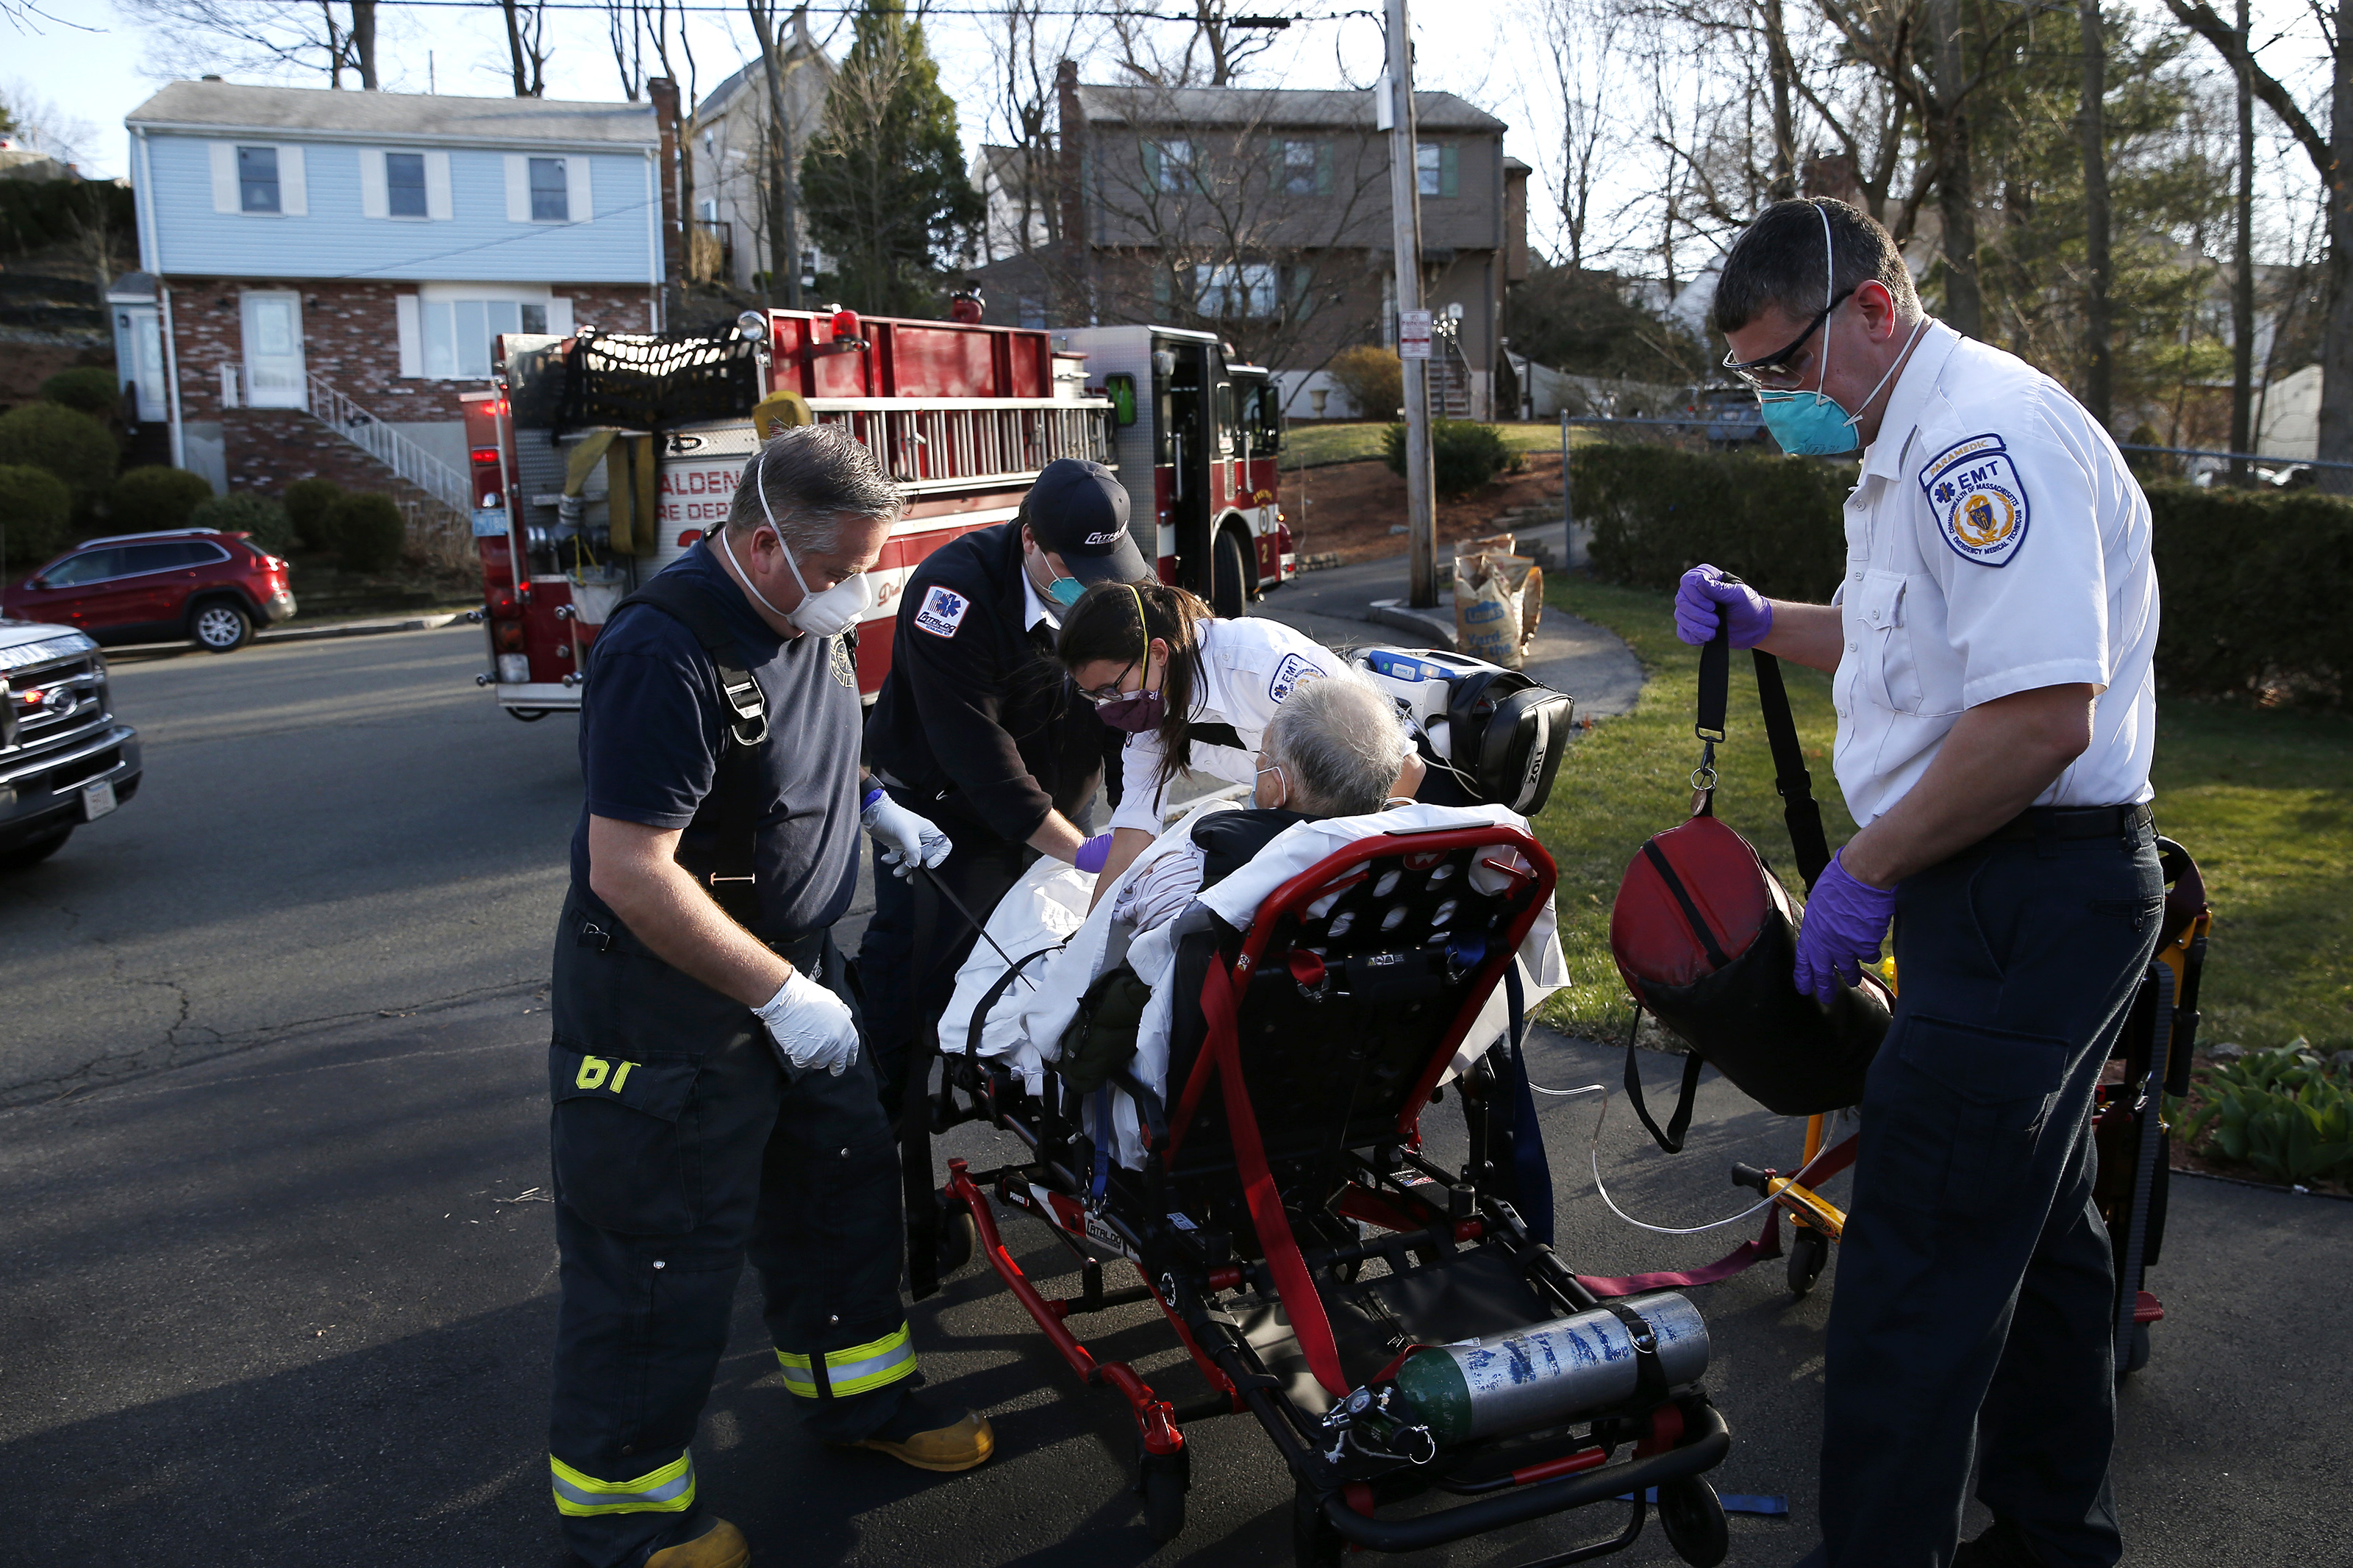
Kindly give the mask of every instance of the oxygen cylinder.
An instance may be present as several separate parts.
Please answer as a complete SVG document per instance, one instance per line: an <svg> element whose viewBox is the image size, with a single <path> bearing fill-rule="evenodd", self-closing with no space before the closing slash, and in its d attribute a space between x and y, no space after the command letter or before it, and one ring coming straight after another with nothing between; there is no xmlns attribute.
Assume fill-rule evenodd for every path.
<svg viewBox="0 0 2353 1568"><path fill-rule="evenodd" d="M1440 1445L1540 1427L1621 1402L1635 1393L1638 1383L1637 1352L1629 1326L1607 1309L1597 1309L1489 1339L1424 1348L1408 1357L1394 1379ZM1703 1314L1680 1294L1666 1292L1628 1303L1651 1328L1664 1381L1671 1386L1691 1383L1704 1374L1711 1354Z"/></svg>

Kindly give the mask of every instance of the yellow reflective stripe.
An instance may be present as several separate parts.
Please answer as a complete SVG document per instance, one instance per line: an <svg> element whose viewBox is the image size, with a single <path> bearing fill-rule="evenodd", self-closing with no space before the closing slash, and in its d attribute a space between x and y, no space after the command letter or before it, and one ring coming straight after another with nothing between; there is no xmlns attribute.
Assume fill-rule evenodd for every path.
<svg viewBox="0 0 2353 1568"><path fill-rule="evenodd" d="M902 1323L898 1330L871 1342L824 1353L823 1360L831 1393L836 1397L847 1397L879 1388L913 1373L917 1363L908 1324ZM776 1353L788 1391L802 1397L814 1398L820 1396L807 1355L778 1350Z"/></svg>
<svg viewBox="0 0 2353 1568"><path fill-rule="evenodd" d="M693 1506L697 1489L690 1452L670 1464L640 1477L624 1481L606 1481L591 1477L550 1454L554 1497L561 1514L576 1517L635 1511L685 1511Z"/></svg>

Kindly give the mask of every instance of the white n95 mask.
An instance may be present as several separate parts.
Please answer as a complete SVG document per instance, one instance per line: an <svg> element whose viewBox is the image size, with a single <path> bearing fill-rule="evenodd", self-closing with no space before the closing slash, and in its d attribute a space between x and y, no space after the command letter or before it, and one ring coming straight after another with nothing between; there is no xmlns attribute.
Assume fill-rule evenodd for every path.
<svg viewBox="0 0 2353 1568"><path fill-rule="evenodd" d="M747 588L763 606L809 636L823 637L836 636L854 625L876 602L875 590L868 574L855 574L819 594L811 592L780 525L776 523L755 464L752 481L769 524L776 530L780 548L804 596L795 611L788 613L777 609L753 583L735 558L723 526L716 532L721 547Z"/></svg>

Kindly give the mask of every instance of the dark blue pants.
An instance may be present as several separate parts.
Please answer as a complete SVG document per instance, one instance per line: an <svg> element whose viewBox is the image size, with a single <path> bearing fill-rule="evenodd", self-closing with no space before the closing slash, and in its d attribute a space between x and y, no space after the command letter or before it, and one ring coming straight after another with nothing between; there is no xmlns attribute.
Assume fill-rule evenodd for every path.
<svg viewBox="0 0 2353 1568"><path fill-rule="evenodd" d="M582 945L583 912L567 900L554 953L552 1137L562 1287L550 1434L553 1479L565 1544L595 1568L635 1568L652 1552L698 1531L691 1440L726 1343L735 1289L747 1252L761 1278L767 1325L785 1380L813 1434L849 1442L870 1435L893 1415L915 1369L899 1285L902 1224L892 1142L867 1055L841 1076L788 1071L749 1010L660 962L620 931L609 946ZM847 997L841 956L823 935L779 952Z"/></svg>
<svg viewBox="0 0 2353 1568"><path fill-rule="evenodd" d="M1841 1243L1827 1340L1821 1500L1823 1544L1808 1561L1846 1568L1942 1568L1955 1551L1973 1454L1979 1465L1978 1497L2000 1518L2021 1527L2048 1568L2107 1568L2122 1552L2107 1475L2115 1426L2112 1259L2106 1231L2092 1200L2095 1163L2089 1116L2099 1075L2157 937L2164 889L2149 831L2120 838L1993 842L1904 881L1897 898L1894 944L1901 999L1864 1092L1852 1215Z"/></svg>

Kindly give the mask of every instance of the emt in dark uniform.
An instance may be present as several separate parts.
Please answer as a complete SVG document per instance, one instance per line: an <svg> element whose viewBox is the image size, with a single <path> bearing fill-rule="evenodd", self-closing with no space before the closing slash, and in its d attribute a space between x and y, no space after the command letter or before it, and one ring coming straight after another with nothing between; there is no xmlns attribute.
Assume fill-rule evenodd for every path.
<svg viewBox="0 0 2353 1568"><path fill-rule="evenodd" d="M1728 617L1733 647L1756 647L1834 674L1837 776L1860 829L1822 875L1802 916L1794 983L1823 998L1874 960L1892 916L1900 997L1862 1100L1862 1142L1828 1330L1820 1545L1807 1563L2106 1568L2123 1554L2107 1476L2115 1424L2111 1245L2094 1200L2093 1094L2136 983L2153 953L2163 895L2149 804L2158 605L2147 503L2107 432L2052 379L1924 315L1901 255L1877 223L1844 203L1782 201L1763 212L1728 254L1713 307L1734 368L1757 388L1767 426L1790 453L1862 451L1861 479L1846 504L1847 574L1829 605L1768 601L1706 564L1684 575L1676 601L1679 633L1699 644ZM1955 1549L1973 1456L1992 1528Z"/></svg>
<svg viewBox="0 0 2353 1568"><path fill-rule="evenodd" d="M924 558L907 583L897 616L892 665L866 728L868 759L896 802L943 825L955 847L933 873L979 920L1041 855L1099 871L1107 837L1083 857L1088 837L1078 825L1124 736L1101 722L1092 704L1077 699L1051 655L1063 616L1089 584L1142 580L1149 571L1129 531L1126 491L1103 465L1066 458L1047 465L1013 521L964 534ZM885 1096L894 1108L907 1048L952 995L955 973L978 933L920 877L909 881L876 877L876 908L861 945L860 965Z"/></svg>
<svg viewBox="0 0 2353 1568"><path fill-rule="evenodd" d="M911 1392L915 1359L900 1290L901 1215L891 1136L856 1024L854 992L828 929L852 899L860 819L897 859L941 859L949 847L939 830L860 780L859 698L844 633L873 599L867 576L902 503L863 447L827 427L798 427L778 435L749 466L728 521L617 608L595 646L580 715L586 793L553 964L552 1137L562 1287L550 1442L553 1488L566 1545L595 1568L740 1568L749 1551L735 1527L699 1510L691 1441L726 1341L733 1295L747 1251L762 1278L768 1326L785 1381L813 1433L940 1471L979 1465L994 1447L988 1423L930 1408Z"/></svg>

